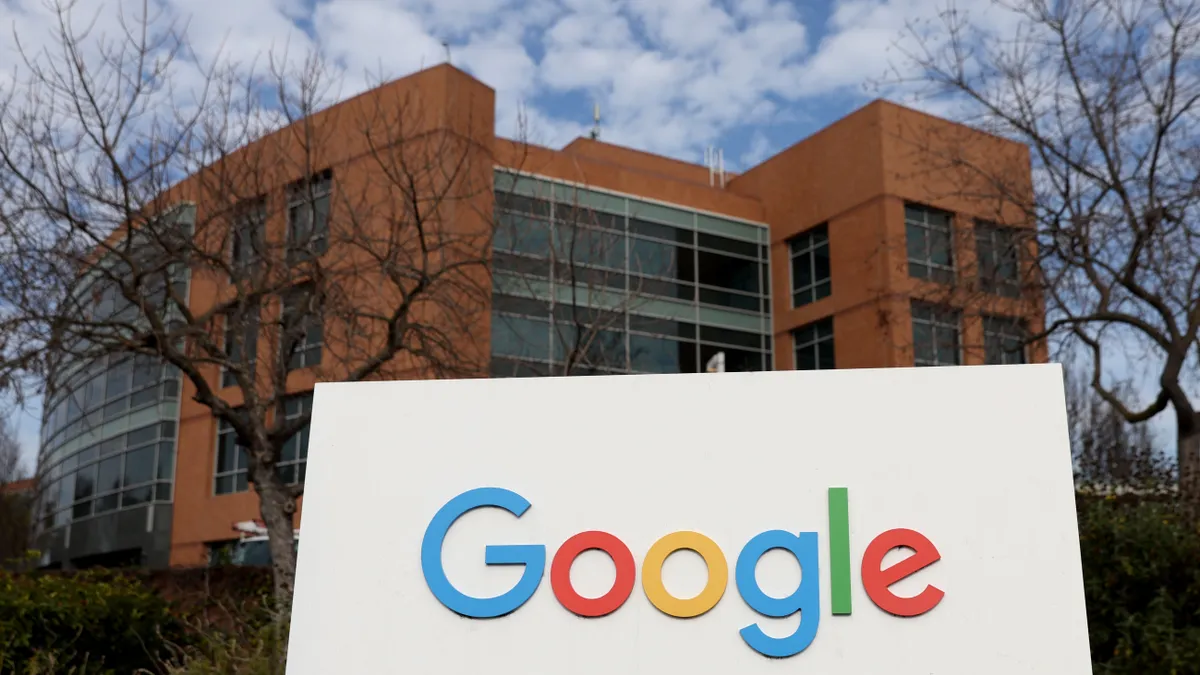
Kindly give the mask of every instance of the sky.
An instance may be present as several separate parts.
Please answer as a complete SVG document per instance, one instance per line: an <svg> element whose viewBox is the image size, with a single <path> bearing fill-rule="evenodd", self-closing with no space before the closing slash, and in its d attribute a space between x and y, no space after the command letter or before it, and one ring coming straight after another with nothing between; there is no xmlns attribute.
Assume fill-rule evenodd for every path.
<svg viewBox="0 0 1200 675"><path fill-rule="evenodd" d="M921 26L945 8L947 0L316 0L147 0L161 24L185 25L197 63L221 57L245 64L272 54L294 61L313 51L320 52L343 76L336 97L353 96L379 77L394 78L449 60L497 90L497 134L514 137L522 133L518 119L528 120L523 134L531 141L557 148L591 130L593 105L600 104L602 140L700 163L709 145L723 149L727 171L754 165L881 95L938 114L946 111L902 88L875 86L891 67L904 66L899 50L913 46L905 26ZM16 42L32 52L47 45L54 18L43 0L0 0L0 85L20 71ZM92 37L116 36L120 11L137 14L141 0L76 0L72 24L81 29L93 22ZM955 0L957 10L993 36L1013 32L1013 19L985 0ZM31 458L36 447L40 410L33 406L14 421Z"/></svg>

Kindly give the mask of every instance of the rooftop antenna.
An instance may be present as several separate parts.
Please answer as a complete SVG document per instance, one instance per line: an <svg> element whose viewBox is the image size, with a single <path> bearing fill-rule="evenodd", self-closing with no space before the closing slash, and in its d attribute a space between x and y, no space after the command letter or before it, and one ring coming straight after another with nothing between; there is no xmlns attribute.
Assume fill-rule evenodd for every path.
<svg viewBox="0 0 1200 675"><path fill-rule="evenodd" d="M710 186L719 186L724 190L725 184L725 173L723 149L718 149L711 145L706 148L704 162L709 171Z"/></svg>
<svg viewBox="0 0 1200 675"><path fill-rule="evenodd" d="M451 65L451 54L450 47L448 41L443 41L442 45L445 50L446 58L446 63Z"/></svg>
<svg viewBox="0 0 1200 675"><path fill-rule="evenodd" d="M594 104L594 125L592 130L589 137L593 140L598 140L600 132L600 107L598 102Z"/></svg>

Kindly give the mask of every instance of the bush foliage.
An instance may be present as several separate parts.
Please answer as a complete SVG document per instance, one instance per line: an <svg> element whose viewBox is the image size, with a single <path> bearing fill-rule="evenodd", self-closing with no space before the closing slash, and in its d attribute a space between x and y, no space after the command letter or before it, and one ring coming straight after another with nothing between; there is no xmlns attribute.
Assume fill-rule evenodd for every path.
<svg viewBox="0 0 1200 675"><path fill-rule="evenodd" d="M1092 658L1096 675L1135 674L1180 674L1200 672L1200 535L1193 521L1182 516L1182 511L1172 500L1158 499L1123 500L1110 498L1082 498L1078 501L1080 538Z"/></svg>
<svg viewBox="0 0 1200 675"><path fill-rule="evenodd" d="M83 675L129 674L141 669L155 670L157 662L167 654L167 645L184 641L183 625L171 612L170 605L138 580L114 572L96 571L70 575L0 573L0 673L67 672Z"/></svg>

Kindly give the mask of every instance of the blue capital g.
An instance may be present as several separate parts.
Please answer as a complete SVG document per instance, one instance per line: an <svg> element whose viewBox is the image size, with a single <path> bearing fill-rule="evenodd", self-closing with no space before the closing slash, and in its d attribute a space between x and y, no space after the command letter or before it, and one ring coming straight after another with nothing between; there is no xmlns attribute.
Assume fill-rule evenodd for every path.
<svg viewBox="0 0 1200 675"><path fill-rule="evenodd" d="M421 555L422 570L428 586L436 598L445 606L460 615L472 618L492 618L506 615L516 610L531 597L539 585L544 572L546 554L544 545L489 545L485 547L485 565L525 565L524 572L515 586L501 595L489 598L471 597L457 590L446 577L441 558L443 544L448 531L456 520L473 509L485 507L502 508L519 518L532 505L517 493L501 488L475 488L453 498L436 513L427 528L422 542Z"/></svg>

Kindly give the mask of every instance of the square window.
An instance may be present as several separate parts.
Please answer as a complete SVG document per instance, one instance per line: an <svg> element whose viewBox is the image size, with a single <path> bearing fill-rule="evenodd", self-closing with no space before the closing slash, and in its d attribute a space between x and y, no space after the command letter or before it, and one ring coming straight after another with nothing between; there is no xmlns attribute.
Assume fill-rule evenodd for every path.
<svg viewBox="0 0 1200 675"><path fill-rule="evenodd" d="M795 362L795 370L825 370L835 368L833 325L832 318L826 318L804 326L793 331Z"/></svg>
<svg viewBox="0 0 1200 675"><path fill-rule="evenodd" d="M1020 364L1026 363L1026 353L1027 329L1022 320L1004 317L986 316L984 320L984 338L985 364L993 365Z"/></svg>

